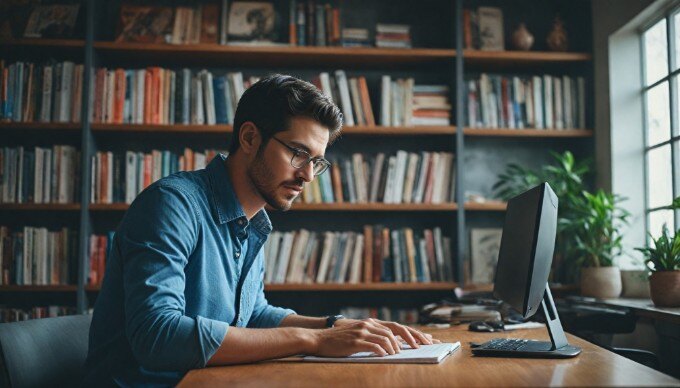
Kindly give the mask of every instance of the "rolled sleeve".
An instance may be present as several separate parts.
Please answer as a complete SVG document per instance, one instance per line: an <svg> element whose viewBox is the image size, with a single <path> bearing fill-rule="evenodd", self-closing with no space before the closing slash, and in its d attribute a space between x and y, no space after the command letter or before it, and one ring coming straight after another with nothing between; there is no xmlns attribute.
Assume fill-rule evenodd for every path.
<svg viewBox="0 0 680 388"><path fill-rule="evenodd" d="M137 198L126 215L119 233L116 238L123 262L126 334L135 358L145 368L161 370L187 370L205 366L222 342L228 329L227 323L198 316L194 317L185 316L185 268L196 243L199 227L199 216L189 196L178 187L157 185L149 188Z"/></svg>
<svg viewBox="0 0 680 388"><path fill-rule="evenodd" d="M259 276L257 296L254 304L253 313L248 323L247 327L252 328L274 328L280 326L281 321L287 316L293 314L297 314L294 310L277 307L269 305L269 304L264 294L264 276L263 253L261 250L258 255L257 263L259 263Z"/></svg>

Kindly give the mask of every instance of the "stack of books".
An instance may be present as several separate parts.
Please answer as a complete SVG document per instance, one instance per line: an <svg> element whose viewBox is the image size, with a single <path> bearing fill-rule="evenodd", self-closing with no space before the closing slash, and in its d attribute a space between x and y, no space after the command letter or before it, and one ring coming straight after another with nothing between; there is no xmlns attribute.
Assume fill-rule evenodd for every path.
<svg viewBox="0 0 680 388"><path fill-rule="evenodd" d="M410 25L386 24L376 24L376 35L375 39L376 47L389 48L412 48L410 30Z"/></svg>
<svg viewBox="0 0 680 388"><path fill-rule="evenodd" d="M341 42L343 47L372 47L369 31L367 28L342 28L342 38Z"/></svg>
<svg viewBox="0 0 680 388"><path fill-rule="evenodd" d="M451 121L451 105L449 99L449 87L445 85L416 85L413 78L392 80L390 76L383 74L381 86L381 123L386 126L449 126Z"/></svg>
<svg viewBox="0 0 680 388"><path fill-rule="evenodd" d="M184 152L180 154L165 150L153 150L149 153L130 151L121 152L101 151L96 153L92 158L91 203L109 204L114 203L131 203L138 194L152 183L175 172L203 169L218 153L229 154L223 150L208 149L200 152L185 148Z"/></svg>
<svg viewBox="0 0 680 388"><path fill-rule="evenodd" d="M0 148L0 203L58 203L63 204L74 203L79 200L80 154L73 146L63 145L55 145L51 148L36 147L32 149L21 146L16 148L6 147Z"/></svg>
<svg viewBox="0 0 680 388"><path fill-rule="evenodd" d="M348 158L333 161L331 169L314 180L303 190L301 200L307 203L432 203L437 204L455 201L455 165L453 152L423 152L417 153L401 150L391 155L382 153L373 156L357 153Z"/></svg>
<svg viewBox="0 0 680 388"><path fill-rule="evenodd" d="M329 4L316 4L312 1L297 0L291 0L290 31L290 38L289 42L294 45L303 46L337 46L340 42L340 11L338 7L333 7Z"/></svg>
<svg viewBox="0 0 680 388"><path fill-rule="evenodd" d="M364 233L346 232L316 232L303 229L295 232L273 232L265 245L265 283L273 284L290 283L346 283L379 282L417 282L448 281L452 280L451 258L451 238L442 236L441 228L425 229L421 236L417 236L411 228L391 229L377 225L364 227Z"/></svg>
<svg viewBox="0 0 680 388"><path fill-rule="evenodd" d="M56 317L60 316L73 315L77 314L76 308L72 307L53 305L47 306L36 306L29 309L25 309L4 307L0 307L0 322L4 323L21 321L51 317Z"/></svg>
<svg viewBox="0 0 680 388"><path fill-rule="evenodd" d="M28 62L18 62L6 64L4 60L0 60L0 121L27 122L57 122L61 123L80 122L83 74L83 65L67 61L40 65Z"/></svg>
<svg viewBox="0 0 680 388"><path fill-rule="evenodd" d="M338 105L343 112L344 124L349 126L360 125L374 126L376 124L371 103L367 82L365 77L347 77L345 70L336 70L333 78L328 72L322 72L311 81Z"/></svg>
<svg viewBox="0 0 680 388"><path fill-rule="evenodd" d="M346 317L352 319L361 319L372 318L381 320L397 322L403 324L414 324L418 323L418 309L402 309L384 306L380 307L374 307L370 308L366 307L345 307L339 312Z"/></svg>
<svg viewBox="0 0 680 388"><path fill-rule="evenodd" d="M0 279L0 285L64 285L76 283L77 269L77 262L78 232L67 228L63 228L57 231L51 231L43 227L31 227L27 226L13 232L6 226L0 226L0 268L2 272Z"/></svg>
<svg viewBox="0 0 680 388"><path fill-rule="evenodd" d="M525 128L550 129L586 129L586 83L583 77L541 75L529 76L507 76L482 73L478 79L467 80L467 123L469 127L502 128L520 129Z"/></svg>
<svg viewBox="0 0 680 388"><path fill-rule="evenodd" d="M86 264L87 274L87 285L94 286L101 285L105 274L106 261L110 246L113 240L114 232L112 231L104 235L90 235L89 256L88 254L89 259Z"/></svg>

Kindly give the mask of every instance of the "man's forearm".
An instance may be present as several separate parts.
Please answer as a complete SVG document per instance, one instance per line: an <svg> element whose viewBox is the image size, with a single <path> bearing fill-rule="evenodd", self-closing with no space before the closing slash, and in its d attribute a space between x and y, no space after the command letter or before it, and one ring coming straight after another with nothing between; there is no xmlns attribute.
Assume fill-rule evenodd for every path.
<svg viewBox="0 0 680 388"><path fill-rule="evenodd" d="M296 327L312 329L321 329L326 328L326 318L312 317L305 316L294 314L292 314L287 316L280 322L279 327Z"/></svg>
<svg viewBox="0 0 680 388"><path fill-rule="evenodd" d="M211 366L245 363L284 357L299 354L306 354L313 353L315 344L313 335L309 329L299 328L251 329L231 326L228 330L222 343L216 352L210 359L206 365Z"/></svg>

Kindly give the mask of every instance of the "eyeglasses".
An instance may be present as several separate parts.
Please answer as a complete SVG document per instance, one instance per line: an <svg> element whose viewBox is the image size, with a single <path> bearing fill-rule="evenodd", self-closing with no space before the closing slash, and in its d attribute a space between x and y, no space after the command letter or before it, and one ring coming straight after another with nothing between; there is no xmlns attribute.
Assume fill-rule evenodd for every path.
<svg viewBox="0 0 680 388"><path fill-rule="evenodd" d="M304 167L309 163L312 162L313 166L313 172L314 176L318 176L325 172L329 168L331 164L330 162L323 158L317 157L313 157L307 152L301 149L290 146L282 141L275 137L271 137L294 153L291 159L291 166L297 169L300 169Z"/></svg>

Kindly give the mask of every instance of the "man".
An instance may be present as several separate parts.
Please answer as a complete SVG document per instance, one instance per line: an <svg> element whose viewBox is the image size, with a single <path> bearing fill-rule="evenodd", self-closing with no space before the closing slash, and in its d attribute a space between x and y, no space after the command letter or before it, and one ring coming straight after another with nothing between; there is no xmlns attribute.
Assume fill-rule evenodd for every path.
<svg viewBox="0 0 680 388"><path fill-rule="evenodd" d="M342 116L337 106L311 84L288 76L274 75L261 80L245 92L238 105L229 157L218 156L203 170L174 174L151 185L135 199L116 232L106 270L106 276L95 306L91 329L85 381L87 385L106 383L122 385L148 384L175 385L188 370L205 366L245 363L297 354L344 356L361 351L371 351L383 356L400 351L397 335L414 347L432 342L431 336L395 323L369 319L361 321L339 317L319 318L296 315L292 310L269 306L263 294L263 245L272 228L263 206L286 211L305 186L330 166L323 156L327 146L340 132Z"/></svg>

